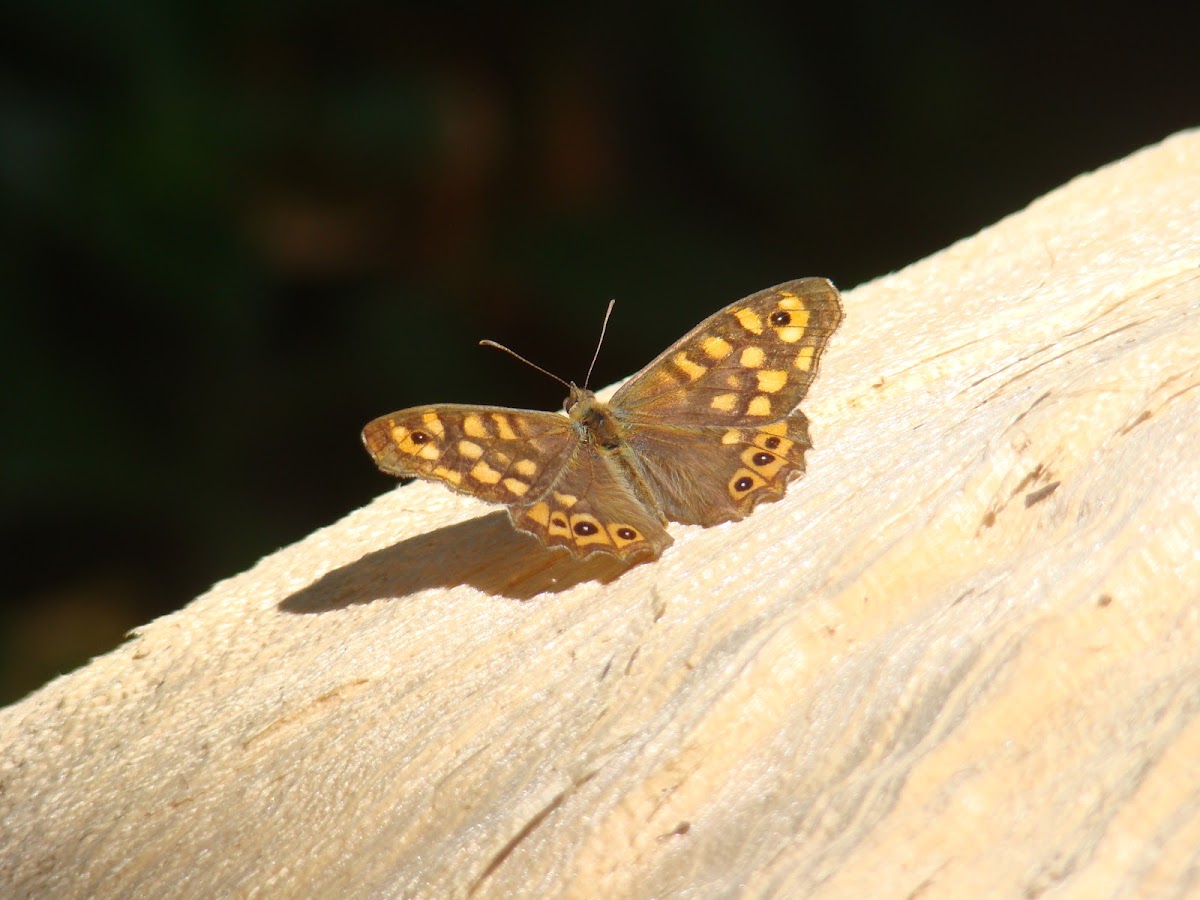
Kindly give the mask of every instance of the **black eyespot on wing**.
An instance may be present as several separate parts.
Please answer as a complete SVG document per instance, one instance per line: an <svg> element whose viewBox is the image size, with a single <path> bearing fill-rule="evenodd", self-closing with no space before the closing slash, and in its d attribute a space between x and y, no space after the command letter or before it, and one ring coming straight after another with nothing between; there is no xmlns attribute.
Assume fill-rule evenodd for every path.
<svg viewBox="0 0 1200 900"><path fill-rule="evenodd" d="M417 430L410 433L410 438L414 444L424 444L430 440L430 436L425 432Z"/></svg>
<svg viewBox="0 0 1200 900"><path fill-rule="evenodd" d="M744 477L738 479L733 485L734 489L740 492L744 492L750 489L754 483L750 477L742 476Z"/></svg>
<svg viewBox="0 0 1200 900"><path fill-rule="evenodd" d="M776 458L771 454L764 452L758 452L753 457L753 463L757 466L765 466Z"/></svg>
<svg viewBox="0 0 1200 900"><path fill-rule="evenodd" d="M618 538L629 541L637 539L638 535L634 529L627 527L620 527L616 533Z"/></svg>
<svg viewBox="0 0 1200 900"><path fill-rule="evenodd" d="M594 535L598 532L598 527L593 523L586 521L579 521L572 527L576 535L583 537Z"/></svg>
<svg viewBox="0 0 1200 900"><path fill-rule="evenodd" d="M560 516L555 516L552 520L552 524L556 527L560 528L564 528L568 525L566 519Z"/></svg>
<svg viewBox="0 0 1200 900"><path fill-rule="evenodd" d="M780 442L780 438L776 436L770 436L764 440L764 443L767 448L773 450L779 446Z"/></svg>
<svg viewBox="0 0 1200 900"><path fill-rule="evenodd" d="M783 310L778 310L770 316L770 323L777 327L785 326L791 322L791 314Z"/></svg>

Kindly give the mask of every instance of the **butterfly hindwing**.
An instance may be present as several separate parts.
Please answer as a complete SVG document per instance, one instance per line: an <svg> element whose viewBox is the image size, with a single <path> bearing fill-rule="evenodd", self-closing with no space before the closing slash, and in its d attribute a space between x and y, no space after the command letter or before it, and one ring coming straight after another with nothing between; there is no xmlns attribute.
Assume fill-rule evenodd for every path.
<svg viewBox="0 0 1200 900"><path fill-rule="evenodd" d="M627 559L644 554L656 557L672 542L657 514L637 499L617 461L613 457L603 454L591 443L580 442L552 486L536 503L509 508L515 527L532 533L548 546L566 548L578 557L601 551Z"/></svg>
<svg viewBox="0 0 1200 900"><path fill-rule="evenodd" d="M780 422L747 426L639 425L627 431L627 442L634 452L664 514L672 521L708 526L745 517L761 502L778 499L784 495L788 483L805 471L804 452L811 447L805 416L798 410Z"/></svg>
<svg viewBox="0 0 1200 900"><path fill-rule="evenodd" d="M778 422L791 413L803 398L816 375L821 352L843 317L838 293L829 280L807 277L750 295L709 317L639 372L617 391L610 404L622 421L688 425Z"/></svg>
<svg viewBox="0 0 1200 900"><path fill-rule="evenodd" d="M507 504L522 503L542 496L556 480L579 439L571 421L564 416L552 413L480 406L441 404L404 409L373 420L363 431L363 442L381 471L401 477L419 477L442 482L453 489L490 502Z"/></svg>

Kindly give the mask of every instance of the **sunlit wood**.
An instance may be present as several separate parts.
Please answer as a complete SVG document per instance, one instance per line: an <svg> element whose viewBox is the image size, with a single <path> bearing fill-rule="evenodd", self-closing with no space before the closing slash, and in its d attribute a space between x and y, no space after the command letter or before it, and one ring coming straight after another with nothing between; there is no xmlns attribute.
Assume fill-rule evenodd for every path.
<svg viewBox="0 0 1200 900"><path fill-rule="evenodd" d="M425 482L400 488L227 581L93 663L0 712L0 888L3 896L634 896L953 896L1165 896L1197 890L1200 801L1200 133L1190 132L1070 183L995 226L903 271L845 293L846 314L805 405L815 441L806 477L746 521L707 529L672 526L675 543L660 560L625 571L608 558L580 565L513 531L505 514Z"/></svg>

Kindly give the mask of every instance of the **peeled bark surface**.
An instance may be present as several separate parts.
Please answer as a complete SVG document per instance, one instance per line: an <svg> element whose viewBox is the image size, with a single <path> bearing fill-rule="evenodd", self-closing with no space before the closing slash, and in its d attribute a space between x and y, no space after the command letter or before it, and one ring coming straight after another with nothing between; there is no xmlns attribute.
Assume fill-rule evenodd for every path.
<svg viewBox="0 0 1200 900"><path fill-rule="evenodd" d="M659 560L625 570L608 559L579 564L512 530L505 514L429 483L402 486L142 629L124 645L0 712L0 895L16 897L323 896L1178 896L1200 892L1200 131L1188 132L1072 182L983 232L915 265L844 294L846 314L804 408L814 426L807 476L745 521L706 529L671 525L676 542ZM696 320L735 299L715 296Z"/></svg>

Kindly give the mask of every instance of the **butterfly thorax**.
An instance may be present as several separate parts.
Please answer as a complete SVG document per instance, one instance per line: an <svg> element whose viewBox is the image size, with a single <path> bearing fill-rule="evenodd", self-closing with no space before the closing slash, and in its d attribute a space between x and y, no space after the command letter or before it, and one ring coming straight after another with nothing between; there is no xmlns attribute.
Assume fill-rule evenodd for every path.
<svg viewBox="0 0 1200 900"><path fill-rule="evenodd" d="M564 404L565 412L579 426L580 440L598 448L611 465L613 474L617 474L624 486L647 511L651 511L660 522L667 521L661 510L661 503L647 483L645 471L626 440L625 428L608 404L597 399L592 391L571 384L569 396Z"/></svg>
<svg viewBox="0 0 1200 900"><path fill-rule="evenodd" d="M564 408L572 420L583 426L583 439L611 452L619 449L622 443L621 428L608 404L598 400L593 392L585 388L580 388L570 384L571 393L564 403Z"/></svg>

